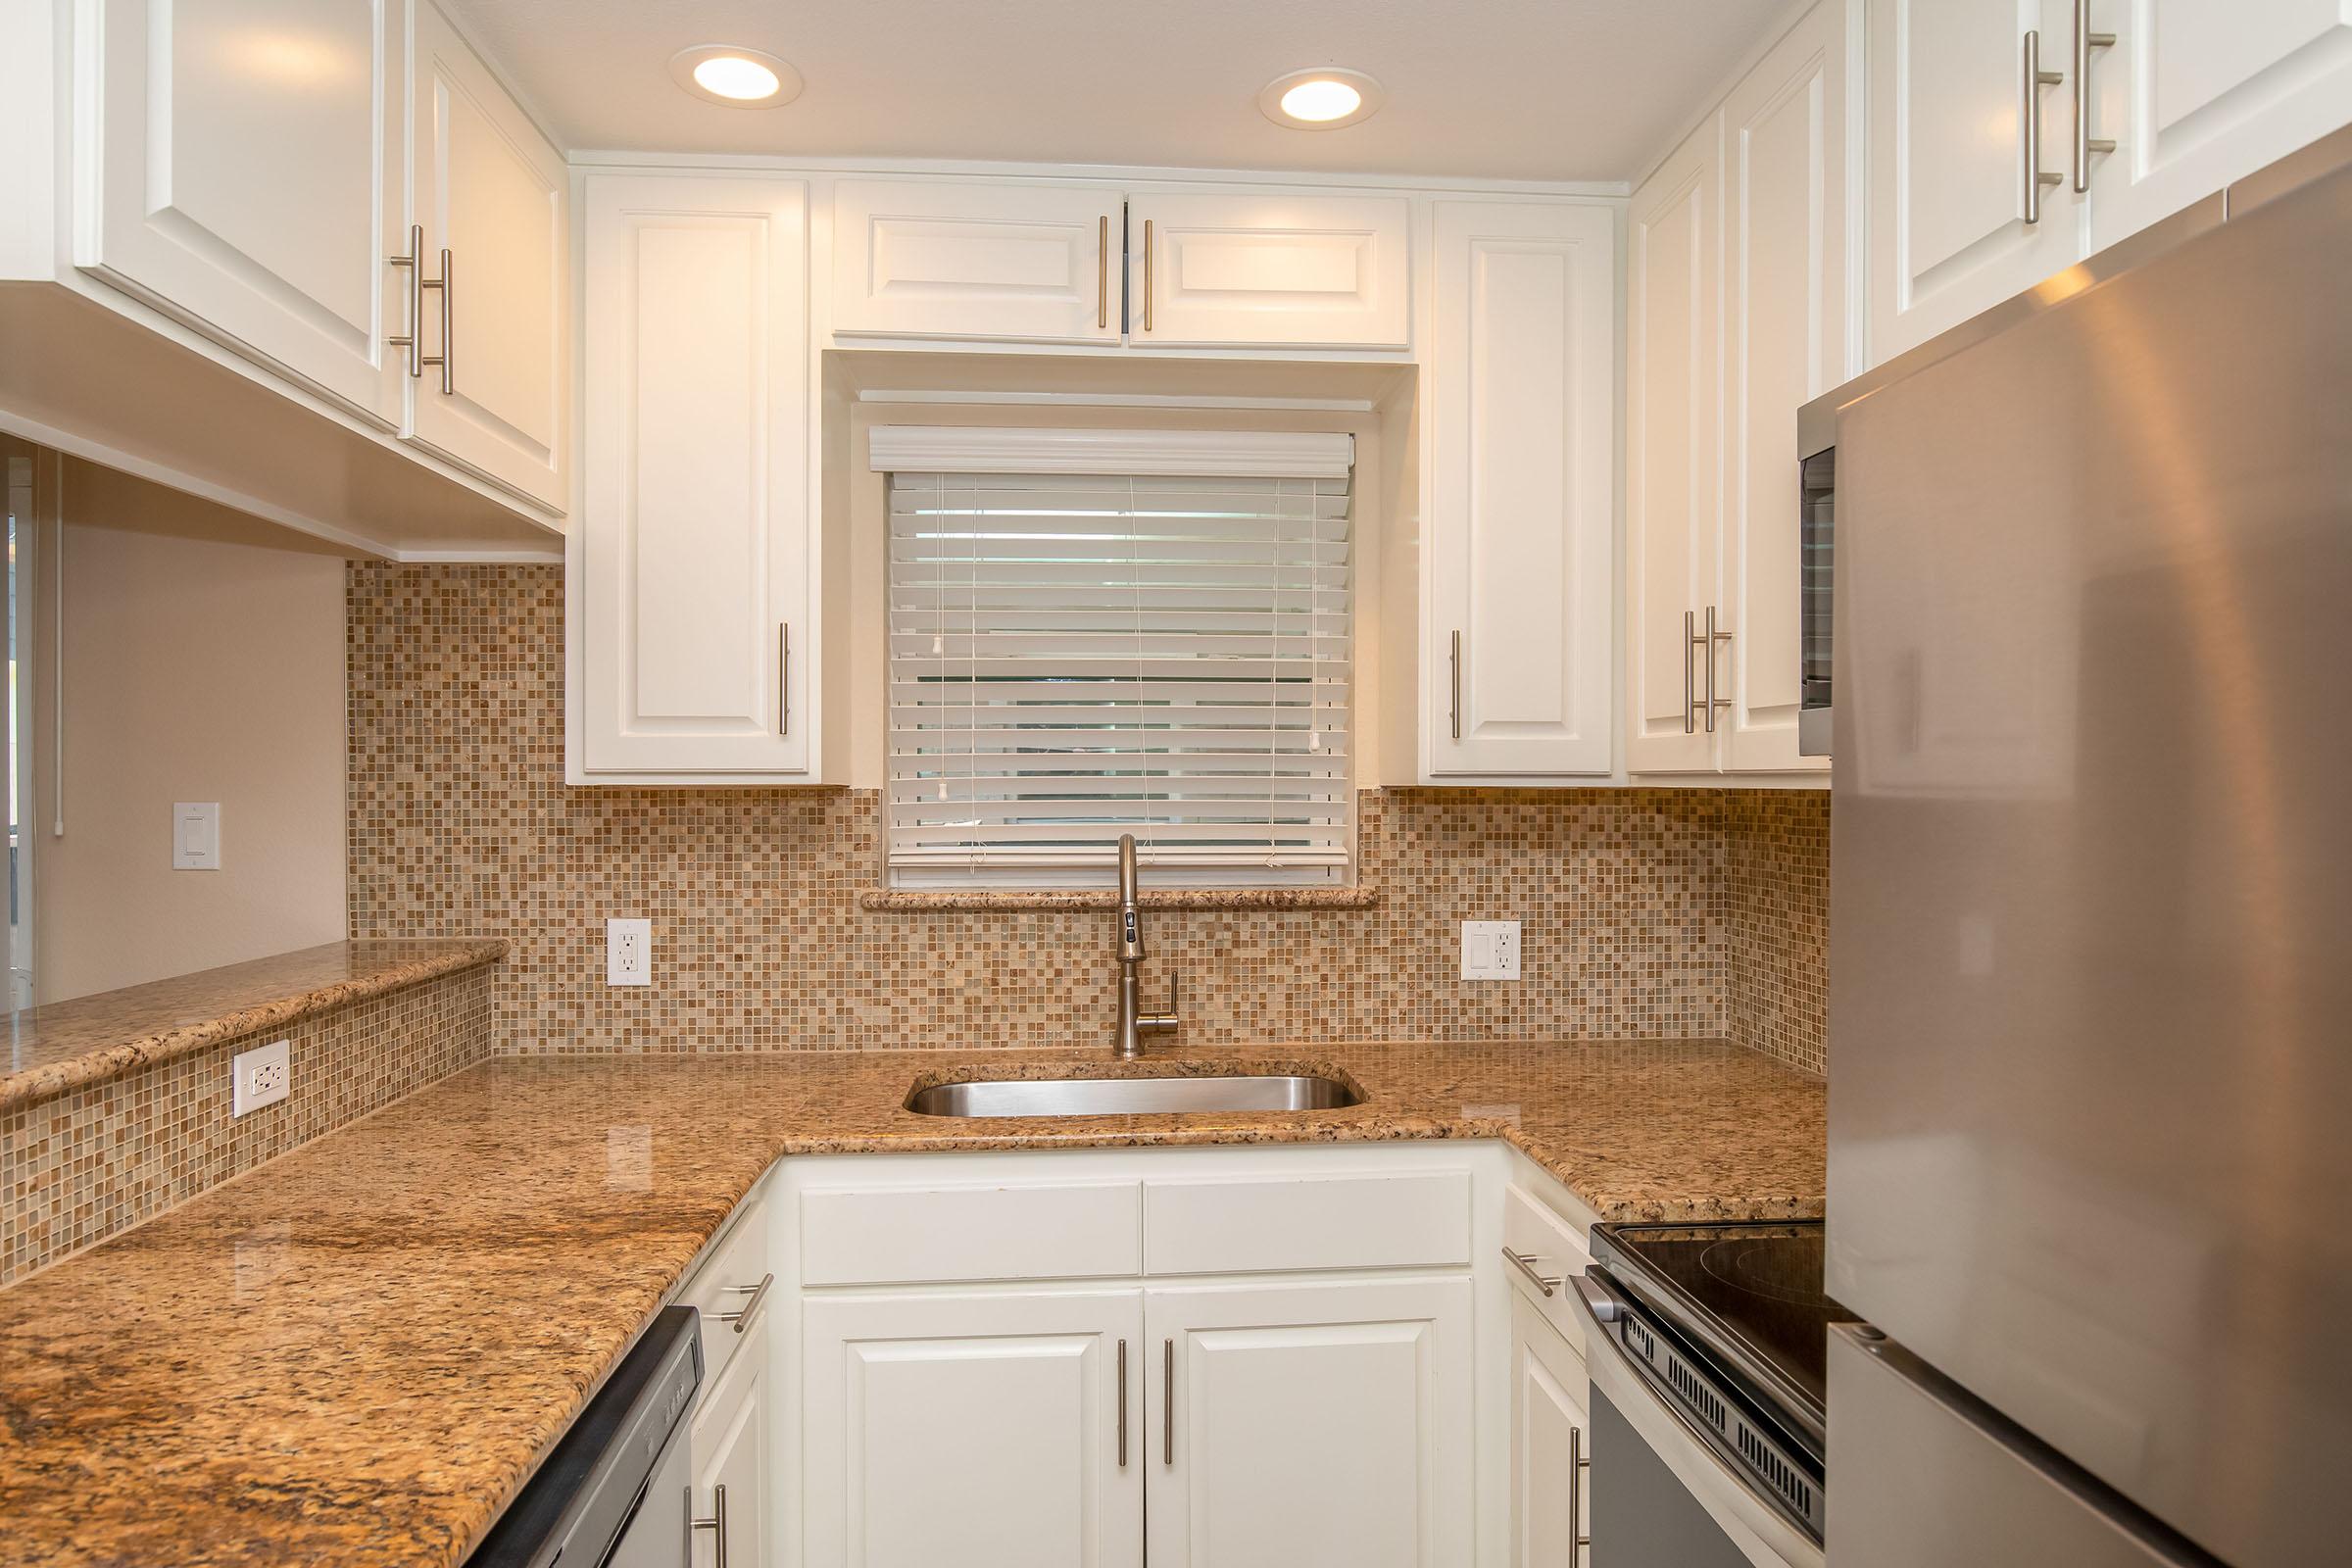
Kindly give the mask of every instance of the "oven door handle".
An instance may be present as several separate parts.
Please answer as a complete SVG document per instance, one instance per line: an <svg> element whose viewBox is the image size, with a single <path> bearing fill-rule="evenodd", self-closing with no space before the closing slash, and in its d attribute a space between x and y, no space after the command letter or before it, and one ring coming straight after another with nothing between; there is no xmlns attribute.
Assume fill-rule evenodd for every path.
<svg viewBox="0 0 2352 1568"><path fill-rule="evenodd" d="M1605 1327L1618 1321L1625 1315L1625 1306L1614 1295L1588 1275L1579 1274L1571 1281L1585 1310L1597 1326Z"/></svg>

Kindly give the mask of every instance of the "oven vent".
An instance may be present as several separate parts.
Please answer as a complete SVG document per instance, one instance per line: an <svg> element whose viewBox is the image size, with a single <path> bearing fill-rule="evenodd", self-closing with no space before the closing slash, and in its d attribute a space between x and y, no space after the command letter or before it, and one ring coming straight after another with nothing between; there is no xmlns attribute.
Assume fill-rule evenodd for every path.
<svg viewBox="0 0 2352 1568"><path fill-rule="evenodd" d="M1697 1413L1720 1431L1728 1429L1727 1412L1723 1400L1693 1374L1679 1356L1669 1356L1667 1369L1669 1381L1677 1394Z"/></svg>
<svg viewBox="0 0 2352 1568"><path fill-rule="evenodd" d="M1813 1515L1812 1490L1808 1480L1788 1464L1743 1422L1740 1424L1739 1445L1741 1453L1757 1475L1779 1491L1790 1505L1809 1518Z"/></svg>
<svg viewBox="0 0 2352 1568"><path fill-rule="evenodd" d="M1623 1336L1645 1360L1655 1361L1657 1355L1656 1343L1646 1328L1635 1319L1629 1317L1623 1320Z"/></svg>

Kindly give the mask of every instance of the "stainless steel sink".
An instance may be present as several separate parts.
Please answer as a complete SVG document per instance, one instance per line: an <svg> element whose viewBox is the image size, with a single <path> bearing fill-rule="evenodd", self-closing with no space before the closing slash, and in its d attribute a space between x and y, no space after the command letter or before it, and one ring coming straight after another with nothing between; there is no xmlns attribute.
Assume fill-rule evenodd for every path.
<svg viewBox="0 0 2352 1568"><path fill-rule="evenodd" d="M1215 1111L1275 1111L1344 1107L1359 1103L1362 1097L1349 1085L1327 1077L1292 1074L1246 1074L1197 1077L1084 1078L1052 1080L983 1080L936 1085L911 1092L905 1108L919 1114L955 1117L1031 1117L1157 1114Z"/></svg>

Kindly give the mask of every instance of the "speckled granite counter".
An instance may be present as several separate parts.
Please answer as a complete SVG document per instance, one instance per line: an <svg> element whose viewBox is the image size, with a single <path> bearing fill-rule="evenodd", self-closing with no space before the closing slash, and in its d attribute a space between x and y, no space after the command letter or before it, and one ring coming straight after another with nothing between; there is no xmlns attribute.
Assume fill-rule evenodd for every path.
<svg viewBox="0 0 2352 1568"><path fill-rule="evenodd" d="M0 1108L188 1054L221 1041L287 1024L386 992L501 959L509 945L500 939L342 941L49 1004L19 1015L0 1060Z"/></svg>
<svg viewBox="0 0 2352 1568"><path fill-rule="evenodd" d="M502 1059L465 1070L0 1294L0 1565L450 1564L460 1562L740 1198L777 1156L789 1153L1096 1146L1499 1137L1517 1145L1608 1218L1806 1216L1822 1212L1825 1086L1754 1053L1702 1043L1507 1045L1182 1052L1187 1063L1277 1065L1348 1075L1370 1095L1360 1107L1305 1112L971 1123L919 1118L900 1108L910 1082L1018 1071L1048 1077L1111 1068L1091 1054L905 1053ZM610 1159L614 1130L629 1129L630 1159Z"/></svg>

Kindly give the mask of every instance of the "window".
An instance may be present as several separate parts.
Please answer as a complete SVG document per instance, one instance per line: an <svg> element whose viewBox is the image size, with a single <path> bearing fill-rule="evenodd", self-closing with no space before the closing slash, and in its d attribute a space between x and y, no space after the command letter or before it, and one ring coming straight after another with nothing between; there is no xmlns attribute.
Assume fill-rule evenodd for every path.
<svg viewBox="0 0 2352 1568"><path fill-rule="evenodd" d="M1353 844L1349 757L1351 439L1345 435L875 430L873 466L889 471L889 864L902 885L1075 883L1105 875L1121 833L1134 832L1142 859L1190 884L1331 883L1347 879Z"/></svg>

